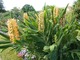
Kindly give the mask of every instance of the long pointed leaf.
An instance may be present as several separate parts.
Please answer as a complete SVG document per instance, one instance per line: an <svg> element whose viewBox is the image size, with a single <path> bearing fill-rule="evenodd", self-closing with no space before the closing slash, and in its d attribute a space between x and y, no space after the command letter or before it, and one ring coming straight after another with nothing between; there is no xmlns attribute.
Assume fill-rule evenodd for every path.
<svg viewBox="0 0 80 60"><path fill-rule="evenodd" d="M10 43L10 41L0 41L0 44L3 44Z"/></svg>
<svg viewBox="0 0 80 60"><path fill-rule="evenodd" d="M9 36L5 33L1 31L0 30L0 35L2 35L4 37L9 39Z"/></svg>
<svg viewBox="0 0 80 60"><path fill-rule="evenodd" d="M12 44L5 44L7 45L2 45L1 44L0 49L9 48L7 47L12 47L14 45Z"/></svg>

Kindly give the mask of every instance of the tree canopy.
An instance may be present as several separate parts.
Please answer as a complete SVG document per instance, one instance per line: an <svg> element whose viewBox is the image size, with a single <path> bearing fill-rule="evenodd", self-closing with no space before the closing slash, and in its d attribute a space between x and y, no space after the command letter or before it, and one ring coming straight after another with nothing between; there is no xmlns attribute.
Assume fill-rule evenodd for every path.
<svg viewBox="0 0 80 60"><path fill-rule="evenodd" d="M5 10L3 5L3 1L1 0L0 1L0 12L5 12Z"/></svg>
<svg viewBox="0 0 80 60"><path fill-rule="evenodd" d="M35 8L34 10L33 6L26 4L22 7L23 12L35 11Z"/></svg>

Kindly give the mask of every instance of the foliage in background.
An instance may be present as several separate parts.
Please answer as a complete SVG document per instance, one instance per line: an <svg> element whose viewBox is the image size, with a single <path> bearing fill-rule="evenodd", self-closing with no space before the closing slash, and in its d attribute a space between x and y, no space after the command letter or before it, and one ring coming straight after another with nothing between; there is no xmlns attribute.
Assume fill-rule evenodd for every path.
<svg viewBox="0 0 80 60"><path fill-rule="evenodd" d="M33 6L26 4L22 7L22 11L25 12L35 11L35 8L34 10Z"/></svg>
<svg viewBox="0 0 80 60"><path fill-rule="evenodd" d="M76 1L75 2L73 6L73 9L77 20L80 21L80 0L78 0Z"/></svg>

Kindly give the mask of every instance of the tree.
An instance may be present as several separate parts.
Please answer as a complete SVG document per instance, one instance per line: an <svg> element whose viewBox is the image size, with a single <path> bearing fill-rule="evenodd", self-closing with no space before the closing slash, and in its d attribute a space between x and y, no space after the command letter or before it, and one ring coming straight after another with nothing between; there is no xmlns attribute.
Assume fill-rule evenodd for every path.
<svg viewBox="0 0 80 60"><path fill-rule="evenodd" d="M0 12L5 12L5 10L3 5L3 1L1 0L0 1Z"/></svg>
<svg viewBox="0 0 80 60"><path fill-rule="evenodd" d="M34 10L33 6L26 4L22 7L23 12L35 11L35 8Z"/></svg>

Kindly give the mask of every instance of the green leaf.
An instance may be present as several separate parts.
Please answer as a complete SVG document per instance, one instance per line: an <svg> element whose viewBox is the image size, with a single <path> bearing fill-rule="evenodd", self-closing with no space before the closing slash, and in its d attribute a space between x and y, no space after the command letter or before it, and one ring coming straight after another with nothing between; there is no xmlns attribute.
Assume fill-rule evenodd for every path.
<svg viewBox="0 0 80 60"><path fill-rule="evenodd" d="M50 51L52 52L56 47L56 45L54 44L50 46Z"/></svg>
<svg viewBox="0 0 80 60"><path fill-rule="evenodd" d="M76 37L78 41L79 40L80 42L80 30L76 30L78 33Z"/></svg>
<svg viewBox="0 0 80 60"><path fill-rule="evenodd" d="M0 49L9 48L7 47L12 47L14 45L12 44L8 44L4 45L0 45Z"/></svg>
<svg viewBox="0 0 80 60"><path fill-rule="evenodd" d="M58 60L58 53L59 55L58 50L56 47L50 54L50 60Z"/></svg>
<svg viewBox="0 0 80 60"><path fill-rule="evenodd" d="M62 10L62 13L58 16L57 20L58 18L58 23L60 19L63 18L63 17L66 12L67 8L69 4L67 4L66 8L65 8L63 12Z"/></svg>
<svg viewBox="0 0 80 60"><path fill-rule="evenodd" d="M9 39L9 36L5 33L1 31L0 30L0 35L2 35L4 37Z"/></svg>
<svg viewBox="0 0 80 60"><path fill-rule="evenodd" d="M76 37L78 40L79 42L80 40L80 36L76 36Z"/></svg>
<svg viewBox="0 0 80 60"><path fill-rule="evenodd" d="M10 41L0 41L0 44L5 44L10 43Z"/></svg>
<svg viewBox="0 0 80 60"><path fill-rule="evenodd" d="M49 52L50 48L49 46L44 46L43 51L45 52Z"/></svg>

